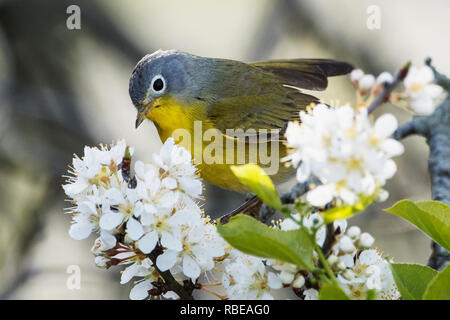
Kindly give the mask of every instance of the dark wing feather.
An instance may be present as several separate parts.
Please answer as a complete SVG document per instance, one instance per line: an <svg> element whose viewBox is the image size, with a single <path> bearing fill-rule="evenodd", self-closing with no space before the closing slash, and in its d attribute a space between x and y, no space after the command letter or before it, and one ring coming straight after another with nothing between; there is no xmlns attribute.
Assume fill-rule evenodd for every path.
<svg viewBox="0 0 450 320"><path fill-rule="evenodd" d="M288 60L275 60L250 63L250 65L260 68L265 71L272 73L282 78L285 84L301 88L312 90L322 90L326 89L328 82L326 77L342 75L346 74L353 70L353 66L345 62L336 61L328 59L292 59Z"/></svg>
<svg viewBox="0 0 450 320"><path fill-rule="evenodd" d="M208 119L212 121L216 128L225 133L227 129L241 129L245 130L252 129L278 129L283 133L288 121L298 119L298 113L312 103L318 103L318 98L302 93L298 88L324 90L327 84L327 76L333 76L347 73L353 68L349 64L330 60L313 59L279 60L247 64L242 62L219 59L214 59L213 73L208 78L209 83L202 88L201 96L206 98Z"/></svg>

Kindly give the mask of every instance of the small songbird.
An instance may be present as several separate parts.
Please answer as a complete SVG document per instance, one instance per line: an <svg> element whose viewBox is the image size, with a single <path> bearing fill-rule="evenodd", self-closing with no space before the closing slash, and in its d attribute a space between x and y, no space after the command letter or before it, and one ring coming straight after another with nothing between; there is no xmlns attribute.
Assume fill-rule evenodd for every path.
<svg viewBox="0 0 450 320"><path fill-rule="evenodd" d="M350 64L326 59L303 59L277 60L248 63L232 60L202 57L174 50L164 51L159 50L142 58L135 67L130 78L129 93L132 101L138 112L136 123L136 129L146 118L153 121L163 143L178 129L183 129L190 133L192 138L183 138L175 141L188 149L195 160L199 160L212 141L194 139L196 127L195 123L201 121L201 135L210 129L220 131L224 149L228 146L233 146L231 160L238 160L238 150L244 150L245 163L249 161L252 152L249 146L256 141L239 135L226 135L227 129L241 129L245 132L254 128L257 137L262 129L276 129L281 133L277 136L267 135L265 139L256 140L257 144L266 143L269 157L276 156L277 171L270 176L275 184L280 183L292 176L293 170L281 164L281 159L288 153L282 137L288 121L299 120L298 112L318 102L317 98L304 93L299 89L324 90L327 86L327 77L348 74L353 68ZM240 183L229 168L233 161L226 160L227 150L215 150L212 155L224 161L197 161L200 177L210 183L226 189L247 193L247 187ZM261 161L258 153L257 161L264 169L272 165Z"/></svg>

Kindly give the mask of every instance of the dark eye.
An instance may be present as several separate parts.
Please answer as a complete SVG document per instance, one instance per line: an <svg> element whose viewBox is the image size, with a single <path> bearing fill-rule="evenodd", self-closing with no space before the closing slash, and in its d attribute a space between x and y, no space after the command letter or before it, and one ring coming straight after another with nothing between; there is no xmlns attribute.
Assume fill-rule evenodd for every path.
<svg viewBox="0 0 450 320"><path fill-rule="evenodd" d="M160 75L158 75L154 77L152 81L152 88L154 92L158 93L162 92L165 88L165 82L164 78Z"/></svg>
<svg viewBox="0 0 450 320"><path fill-rule="evenodd" d="M153 88L155 91L159 91L163 89L164 85L163 81L160 79L156 79L154 83L153 84Z"/></svg>

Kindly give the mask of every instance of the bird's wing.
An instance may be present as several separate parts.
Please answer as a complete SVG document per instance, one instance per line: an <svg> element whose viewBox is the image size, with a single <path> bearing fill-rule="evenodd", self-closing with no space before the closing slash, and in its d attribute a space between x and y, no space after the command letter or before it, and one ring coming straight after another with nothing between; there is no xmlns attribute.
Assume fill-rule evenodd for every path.
<svg viewBox="0 0 450 320"><path fill-rule="evenodd" d="M217 60L214 71L213 84L208 88L217 88L212 92L208 92L208 96L214 97L208 101L207 116L214 123L215 127L225 133L227 129L241 129L245 130L252 129L258 130L263 129L279 129L282 135L288 121L298 119L298 112L305 109L309 105L320 101L315 97L301 92L297 87L320 89L325 89L327 82L327 76L342 74L351 70L348 64L336 62L334 66L332 60L283 60L263 62L248 64L227 60Z"/></svg>
<svg viewBox="0 0 450 320"><path fill-rule="evenodd" d="M289 60L275 60L249 63L251 65L276 75L282 78L285 84L301 88L312 90L322 90L326 89L328 82L326 77L342 75L346 74L353 70L353 66L347 63L328 59L291 59Z"/></svg>

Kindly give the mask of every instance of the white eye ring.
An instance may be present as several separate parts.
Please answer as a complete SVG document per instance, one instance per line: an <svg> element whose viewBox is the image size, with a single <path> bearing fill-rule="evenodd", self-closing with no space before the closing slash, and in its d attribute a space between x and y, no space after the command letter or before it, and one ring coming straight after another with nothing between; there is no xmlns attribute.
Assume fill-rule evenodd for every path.
<svg viewBox="0 0 450 320"><path fill-rule="evenodd" d="M166 89L166 83L164 78L162 75L158 74L152 78L151 85L150 87L152 92L158 95L164 93Z"/></svg>

